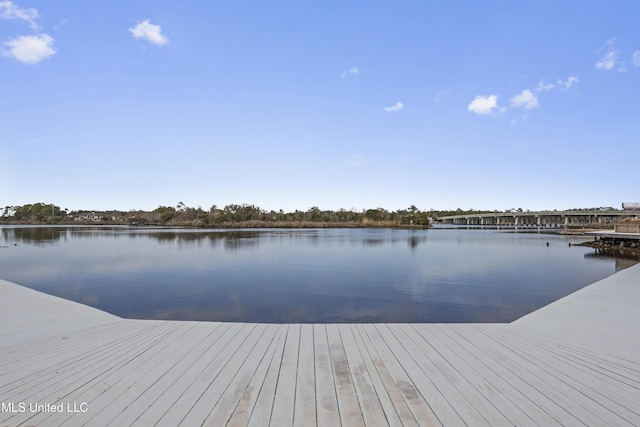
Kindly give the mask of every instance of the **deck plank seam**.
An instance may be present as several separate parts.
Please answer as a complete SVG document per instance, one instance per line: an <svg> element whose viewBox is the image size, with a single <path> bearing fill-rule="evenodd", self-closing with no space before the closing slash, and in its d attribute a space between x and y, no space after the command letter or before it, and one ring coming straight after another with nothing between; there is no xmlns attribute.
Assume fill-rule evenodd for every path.
<svg viewBox="0 0 640 427"><path fill-rule="evenodd" d="M521 399L528 400L518 389L518 393L503 393L503 388L497 384L484 373L488 370L496 377L503 381L492 369L480 369L476 366L471 364L469 360L474 360L474 354L468 349L455 340L449 334L445 334L441 331L435 328L429 328L428 325L412 325L416 331L419 326L425 332L421 333L418 331L421 336L427 333L432 336L437 337L444 347L448 349L465 365L473 372L483 380L485 386L488 390L492 390L504 398L514 410L529 420L523 425L533 423L539 425L537 421L533 419L530 413L522 409L518 403L514 400L515 396L521 396ZM514 416L512 415L508 416L501 411L510 422ZM461 351L468 355L467 359L458 353ZM514 387L510 384L505 382L508 387ZM484 367L489 367L483 363ZM457 349L452 346L456 345Z"/></svg>
<svg viewBox="0 0 640 427"><path fill-rule="evenodd" d="M337 388L335 382L335 374L333 371L333 365L330 354L328 336L326 328L326 324L314 324L314 334L320 339L320 343L316 345L322 348L324 354L318 355L327 357L325 363L321 364L317 363L321 360L314 355L314 359L316 366L315 377L330 383L329 390L326 390L328 399L331 399L330 405L335 407L335 417L337 414L337 423L341 425L341 421L340 410L338 401ZM316 412L317 413L318 425L322 425L321 414L327 410L324 402L316 397L317 403ZM316 382L316 396L322 393L320 382ZM321 371L318 375L318 370L326 369L326 377L322 375ZM318 347L314 348L317 352Z"/></svg>
<svg viewBox="0 0 640 427"><path fill-rule="evenodd" d="M235 410L248 390L248 388L269 351L272 347L277 333L279 329L274 325L265 325L264 329L261 334L256 340L247 355L234 373L230 377L225 389L221 392L217 403L213 405L209 414L204 420L203 425L227 425L231 419ZM235 402L228 400L237 395ZM233 386L235 390L229 390ZM222 411L219 416L217 414Z"/></svg>
<svg viewBox="0 0 640 427"><path fill-rule="evenodd" d="M100 391L100 384L95 384L82 391L82 399L90 399L92 407L95 410L97 404L107 396L111 395L125 384L125 389L119 394L109 400L106 404L95 411L89 421L93 420L97 417L103 417L103 410L109 404L117 401L121 394L127 392L126 384L129 383L129 388L131 385L132 376L125 373L121 372L125 365L124 364L111 372L107 378L109 378L109 387ZM162 356L162 350L168 348L169 344L168 339L169 335L166 335L159 338L158 343L165 342L164 346L159 348L160 351L155 351L152 355L147 354L144 359L140 359L135 362L139 366L142 361L146 365L149 361ZM53 413L44 418L49 423L55 422L55 420L64 416L64 413ZM167 334L173 334L180 328L176 328L166 332ZM67 414L67 418L62 422L66 422L71 418L71 414ZM121 377L118 379L113 375L118 375ZM140 374L134 371L139 377ZM87 398L88 395L94 397ZM68 394L67 398L72 397ZM127 406L123 409L126 410Z"/></svg>
<svg viewBox="0 0 640 427"><path fill-rule="evenodd" d="M613 355L592 349L589 350L582 346L573 345L557 338L549 337L530 330L517 327L519 328L507 328L502 330L503 333L523 338L535 343L559 350L563 350L576 355L581 355L585 358L582 360L595 359L608 365L629 371L635 373L640 373L640 363L634 360L628 360L617 355Z"/></svg>
<svg viewBox="0 0 640 427"><path fill-rule="evenodd" d="M189 348L185 346L184 350L186 354L176 360L174 364L156 379L153 383L148 385L145 390L140 392L127 408L131 408L133 403L138 402L142 405L144 405L144 400L154 387L166 380L171 378L171 375L179 377L177 373L178 367L184 363L189 354L199 348ZM211 339L212 336L219 335L220 329L220 324L215 324L212 329L210 328L203 328L203 336L199 343L205 342L207 339ZM156 402L163 396L161 392L151 403L147 403L146 406L138 409L138 415L130 423L134 423ZM120 417L127 417L131 418L130 412L125 409L111 422L113 423ZM168 389L179 379L177 378L164 389ZM184 370L188 369L189 366L185 366Z"/></svg>
<svg viewBox="0 0 640 427"><path fill-rule="evenodd" d="M367 369L360 369L366 367L366 363L354 337L351 325L347 324L338 326L338 333L342 342L346 359L350 367L354 387L360 410L360 415L365 425L379 425L379 420L374 418L377 412L383 416L389 425L388 419L381 402L380 397L376 392L373 380ZM374 395L376 399L370 399Z"/></svg>
<svg viewBox="0 0 640 427"><path fill-rule="evenodd" d="M564 362L564 358L549 356L550 350L541 355L546 357L546 359L536 359L540 366L547 367L546 371L566 384L573 388L579 393L590 399L598 405L622 417L621 415L602 403L601 398L608 401L614 406L618 406L635 415L636 417L640 415L636 411L629 407L632 403L623 404L619 401L626 401L628 397L618 392L619 387L613 388L608 387L609 383L602 384L600 381L598 384L591 384L594 379L593 372L598 372L593 370L581 370L581 365L574 363L568 363ZM570 371L577 371L587 374L590 381L585 382L582 378L574 375L569 375ZM556 360L562 364L563 369L557 368L555 363L547 363L552 360ZM600 398L596 398L583 390L589 390ZM580 387L570 384L570 382L576 382ZM609 393L603 393L602 389L606 389ZM527 360L527 356L521 356ZM620 386L620 380L616 383ZM550 371L553 370L557 375ZM611 398L615 395L616 399Z"/></svg>
<svg viewBox="0 0 640 427"><path fill-rule="evenodd" d="M359 425L364 425L360 403L356 391L353 376L344 350L344 346L339 333L339 329L337 324L326 325L328 338L330 334L334 339L329 338L329 351L332 362L334 375L337 374L339 381L336 381L336 391L338 398L338 405L343 426L350 422ZM357 412L352 408L357 406Z"/></svg>
<svg viewBox="0 0 640 427"><path fill-rule="evenodd" d="M589 413L592 418L599 419L598 424L602 423L600 416L592 411L583 401L579 401L572 399L568 400L568 389L573 389L570 384L566 384L545 370L544 367L535 362L531 366L523 361L523 356L500 342L491 339L484 334L480 333L479 328L471 326L478 331L473 335L474 339L482 339L481 336L486 337L483 339L490 339L489 344L486 349L487 353L492 354L495 358L500 360L505 369L518 377L539 394L546 397L554 406L562 408L561 414L569 415L571 422L578 421L587 424L593 424L593 421L585 421L579 418L577 414L582 417ZM551 379L555 379L558 383L552 386L549 381ZM561 406L556 402L565 401L565 405ZM542 391L546 389L546 394Z"/></svg>
<svg viewBox="0 0 640 427"><path fill-rule="evenodd" d="M381 360L381 364L385 367L393 382L395 387L400 393L417 422L420 424L430 419L442 426L446 425L441 416L446 414L438 414L434 409L431 403L426 400L420 389L399 359L379 332L378 325L372 324L365 328L368 337ZM406 380L405 382L388 369L395 366L397 370ZM421 397L416 402L412 402L411 395L414 391ZM426 414L421 414L422 411L426 411ZM406 389L409 385L410 390ZM403 381L406 385L402 385Z"/></svg>
<svg viewBox="0 0 640 427"><path fill-rule="evenodd" d="M273 358L267 369L260 391L257 396L256 401L248 421L248 426L263 425L270 425L273 408L275 393L280 365L284 352L286 336L286 329L281 324L279 330L280 335L275 349ZM267 416L265 420L260 418L260 408L266 403L268 406Z"/></svg>
<svg viewBox="0 0 640 427"><path fill-rule="evenodd" d="M249 326L236 324L231 326L223 331L222 335L218 337L207 347L207 351L204 351L183 371L183 375L176 378L172 385L173 387L179 381L184 378L189 378L193 375L193 381L202 376L216 361L215 357L219 356L234 340L244 329L249 329ZM172 411L176 404L181 401L188 391L192 389L194 383L190 382L187 386L182 388L182 392L178 396L174 396L163 406L164 411L159 417L154 415L147 411L141 414L136 421L142 420L146 423L151 424L153 419L153 425L158 425L167 415L176 413L178 411ZM187 377L187 373L205 356L212 356L210 361L201 369ZM160 395L156 400L156 402L169 394L165 392ZM215 353L208 355L209 350ZM153 416L151 421L146 419Z"/></svg>
<svg viewBox="0 0 640 427"><path fill-rule="evenodd" d="M258 387L254 397L247 397L245 392L240 398L229 419L225 425L231 427L235 426L248 425L254 410L257 405L259 397L267 380L269 369L275 359L283 335L282 328L278 328L273 338L270 348L265 354L259 365L256 369L256 373L258 371L264 361L264 376L256 377L259 382L259 387ZM247 402L248 407L245 409L242 408L242 402ZM250 387L254 379L253 377L246 388ZM243 417L245 422L242 422Z"/></svg>
<svg viewBox="0 0 640 427"><path fill-rule="evenodd" d="M564 386L562 391L557 386L549 391L553 394L557 393L567 397L567 387L576 392L601 408L626 421L621 415L614 412L584 392L584 390L566 381L564 377L557 374L546 364L537 359L533 358L509 348L501 340L496 340L483 329L480 333L494 340L496 344L492 349L498 352L500 347L516 357L508 357L511 363L532 375L532 379L536 381L543 381L540 375L531 369L534 367L552 377L558 381ZM589 413L606 425L607 420L602 418L602 414L594 411L593 406L582 400L575 399L575 395L572 401L583 409L582 415ZM574 412L568 412L577 418ZM524 363L519 360L522 360L529 363Z"/></svg>
<svg viewBox="0 0 640 427"><path fill-rule="evenodd" d="M418 350L422 353L422 357L430 360L433 359L425 350L426 345L437 355L437 359L433 361L435 367L441 371L443 375L463 397L489 425L495 425L494 423L499 421L493 419L491 420L485 416L485 411L477 405L479 404L483 406L488 405L494 410L502 416L503 420L508 420L508 417L497 408L494 403L489 400L458 368L450 359L437 349L431 341L417 333L412 324L409 324L409 329L395 327L398 333L403 333L409 341L411 341ZM451 379L451 375L455 375L456 379L464 383L475 392L471 394L475 396L472 400L469 393L462 389ZM442 371L442 365L447 365L451 371L449 373ZM419 366L424 366L421 362Z"/></svg>
<svg viewBox="0 0 640 427"><path fill-rule="evenodd" d="M220 393L216 393L213 388L216 381L220 376L226 374L225 368L234 362L234 357L244 345L249 345L255 334L259 334L256 340L260 338L265 331L263 325L255 324L250 326L250 331L235 347L232 353L228 355L223 365L219 367L219 368L206 387L194 403L191 411L187 412L183 418L179 422L180 425L190 425L184 421L193 416L194 416L192 411L202 402L204 402L205 397L210 391L218 398L209 406L207 403L206 407L210 407L208 414L205 418L205 421L214 409L222 394ZM260 329L264 329L261 332ZM251 346L252 349L255 346Z"/></svg>
<svg viewBox="0 0 640 427"><path fill-rule="evenodd" d="M392 409L388 412L384 410L387 421L394 413L401 424L406 425L409 421L413 421L413 425L418 425L418 421L407 405L403 395L399 391L396 386L390 391L388 382L394 382L385 367L383 373L380 366L381 362L378 353L372 353L371 344L363 337L363 332L359 326L354 324L352 326L354 337L363 344L360 347L366 354L381 385L382 390L377 390L378 396L383 390L391 403ZM398 396L402 404L404 410L398 407L399 402L394 398L394 394ZM405 412L409 414L411 418L409 420L404 416ZM372 372L370 372L369 376L372 376Z"/></svg>
<svg viewBox="0 0 640 427"><path fill-rule="evenodd" d="M63 396L56 395L56 397L51 403L57 403L62 401L85 386L95 383L97 379L104 376L109 372L118 370L130 363L133 359L129 358L127 354L121 354L117 360L122 360L109 367L103 368L103 370L98 373L92 372L93 377L80 376L73 384L80 382L74 389L67 391ZM32 394L22 398L18 398L18 401L43 401L47 396L40 398L36 397L38 394ZM59 391L64 390L69 386L57 383L58 388L52 391L56 394ZM163 338L159 338L153 337L148 345L152 347ZM30 420L37 416L41 413L38 412L27 419L25 422ZM42 393L53 393L51 391L41 392ZM134 359L139 356L135 355ZM78 372L79 375L82 372Z"/></svg>
<svg viewBox="0 0 640 427"><path fill-rule="evenodd" d="M109 404L120 401L133 389L152 377L154 372L167 361L166 355L169 350L174 347L180 347L180 344L189 342L191 331L198 328L194 325L185 324L183 328L177 328L171 331L171 335L179 335L169 340L167 335L164 340L168 342L162 347L156 348L154 354L147 355L148 359L142 359L137 362L139 367L142 362L142 366L152 364L151 368L143 372L138 369L135 370L133 375L127 375L121 376L119 380L111 384L111 387L93 399L91 407L95 409L96 404L102 399L110 399L92 415L89 421L94 422L96 418L101 420L100 424L108 425L112 423L115 418L126 412L128 408L142 396L151 385L146 386L143 390L136 394L136 398L125 404L119 414L112 414L111 419L103 419L108 415L103 415ZM160 380L164 376L169 374L170 368L163 371L160 376L156 376L154 383ZM179 355L183 353L173 351L172 356ZM181 361L177 358L172 367ZM187 329L184 331L179 329Z"/></svg>
<svg viewBox="0 0 640 427"><path fill-rule="evenodd" d="M48 381L50 377L54 377L63 369L68 368L72 372L76 370L85 369L77 366L77 363L86 363L90 366L99 365L101 361L107 359L111 353L120 353L119 348L129 348L130 341L141 342L135 338L128 338L115 347L106 347L111 351L105 352L102 347L81 354L70 358L65 358L66 351L58 356L61 356L60 362L56 362L56 359L47 359L47 367L19 379L6 384L7 386L17 382L21 382L20 386L25 386L36 381L36 385L40 385ZM100 355L102 358L95 359L94 355ZM24 382L33 376L35 379ZM128 357L124 353L121 357ZM157 327L160 328L162 324Z"/></svg>
<svg viewBox="0 0 640 427"><path fill-rule="evenodd" d="M295 383L297 376L297 369L299 356L298 352L299 346L300 328L296 331L292 331L296 325L292 324L288 324L283 327L284 340L283 351L281 356L277 375L275 379L274 399L274 403L271 408L270 423L273 423L274 417L279 417L276 412L284 410L291 415L291 423L293 423L295 411L295 399L296 387ZM294 394L291 397L281 398L290 387ZM295 363L295 367L291 369L292 363ZM295 374L291 375L293 369L295 370ZM285 384L288 379L289 383Z"/></svg>
<svg viewBox="0 0 640 427"><path fill-rule="evenodd" d="M464 425L468 426L467 417L465 416L459 411L460 407L456 408L458 405L451 401L449 393L445 393L437 381L435 381L434 376L446 377L432 361L427 356L425 362L429 363L432 372L426 372L423 364L416 360L415 353L420 351L419 347L414 345L417 348L408 349L406 343L402 340L391 330L387 324L384 324L377 326L379 330L383 328L387 331L385 341L391 349L390 339L394 339L397 344L402 348L404 355L408 356L407 360L411 360L412 364L423 374L421 375L439 396L437 398L447 404L438 406L448 407L458 418ZM426 390L421 387L417 387L424 400L427 401L425 394ZM452 390L458 391L453 384L449 384L442 382L446 385L453 387ZM399 354L395 352L394 353L399 360ZM459 396L466 400L464 395ZM428 395L433 399L434 395ZM411 375L412 379L416 377Z"/></svg>
<svg viewBox="0 0 640 427"><path fill-rule="evenodd" d="M562 425L561 421L545 407L539 399L540 398L556 406L560 411L567 412L563 407L561 407L539 390L534 387L516 373L504 366L493 354L489 353L472 341L466 336L462 334L458 330L452 329L452 332L458 335L458 336L475 350L469 353L477 357L482 354L494 365L500 368L500 372L496 370L483 361L482 363L496 375L504 379L514 392L520 394L534 405L547 416L558 424ZM514 385L510 379L504 378L504 370L509 372L512 378L526 385L536 393L539 398L534 398L535 396L528 393L524 393L521 388Z"/></svg>
<svg viewBox="0 0 640 427"><path fill-rule="evenodd" d="M622 364L611 361L608 357L603 357L603 354L592 351L587 351L581 348L576 348L572 346L561 346L557 344L538 340L532 340L517 333L509 335L514 339L519 339L530 346L543 348L548 352L572 361L578 366L585 368L590 372L596 372L601 375L626 384L636 389L640 389L640 370L629 368L626 364Z"/></svg>

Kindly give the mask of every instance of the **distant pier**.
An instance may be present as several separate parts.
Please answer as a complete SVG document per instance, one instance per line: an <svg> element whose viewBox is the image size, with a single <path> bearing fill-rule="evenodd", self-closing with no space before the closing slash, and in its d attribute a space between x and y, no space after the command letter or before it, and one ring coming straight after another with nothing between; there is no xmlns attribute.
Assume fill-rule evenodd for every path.
<svg viewBox="0 0 640 427"><path fill-rule="evenodd" d="M640 426L640 263L591 285L509 324L266 324L140 320L123 319L77 303L55 297L0 280L0 426L34 425L143 426L245 425L396 426L426 425L447 426L524 426L537 425Z"/></svg>

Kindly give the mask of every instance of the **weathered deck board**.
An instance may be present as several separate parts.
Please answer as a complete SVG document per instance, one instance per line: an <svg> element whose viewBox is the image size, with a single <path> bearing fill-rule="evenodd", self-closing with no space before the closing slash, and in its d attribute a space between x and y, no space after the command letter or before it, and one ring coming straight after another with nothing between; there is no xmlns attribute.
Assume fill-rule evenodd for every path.
<svg viewBox="0 0 640 427"><path fill-rule="evenodd" d="M314 325L314 356L316 371L315 375L316 381L316 397L317 421L318 425L340 425L340 418L334 376L330 357L328 340L326 330L326 325Z"/></svg>
<svg viewBox="0 0 640 427"><path fill-rule="evenodd" d="M264 359L275 340L277 332L279 328L275 325L266 325L263 333L244 359L238 357L236 365L240 365L236 372L235 368L232 369L227 377L221 377L220 395L219 399L205 420L204 425L215 426L226 425L234 411L237 404L247 392L247 388L252 379L256 376L256 372ZM190 425L199 423L200 417L196 415L191 419L185 417L185 424Z"/></svg>
<svg viewBox="0 0 640 427"><path fill-rule="evenodd" d="M241 397L237 400L237 404L227 424L229 426L246 426L249 422L250 417L257 403L260 392L267 378L269 368L273 362L278 350L281 349L280 342L284 340L283 328L278 328L275 332L274 338L271 342L268 351L264 353L264 356L246 388Z"/></svg>
<svg viewBox="0 0 640 427"><path fill-rule="evenodd" d="M445 357L436 349L438 344L437 339L425 340L423 336L418 335L413 328L402 325L389 325L389 329L393 330L397 340L401 342L427 375L437 381L438 386L444 394L456 396L456 398L466 400L462 406L470 408L462 415L468 425L480 425L501 426L514 425L495 407L488 400L484 394L480 393L467 376L461 374L458 364L449 362L449 358L453 359L452 355Z"/></svg>
<svg viewBox="0 0 640 427"><path fill-rule="evenodd" d="M527 402L518 401L516 396L512 394L505 394L505 389L500 387L501 378L497 378L492 371L485 369L477 363L472 353L468 353L454 338L456 334L447 334L434 327L421 327L424 325L411 325L414 332L408 331L409 334L415 334L423 339L439 353L443 359L457 371L460 377L469 383L471 387L501 414L505 419L509 420L509 425L528 425L534 422L529 413L523 410ZM495 420L496 424L501 424L500 420Z"/></svg>
<svg viewBox="0 0 640 427"><path fill-rule="evenodd" d="M376 391L374 382L368 371L366 363L364 358L358 347L350 325L339 325L339 330L341 342L343 346L345 359L350 369L354 387L361 411L362 420L366 426L382 426L390 424L389 417L385 412L381 402L381 398ZM392 423L396 425L400 422L396 421Z"/></svg>
<svg viewBox="0 0 640 427"><path fill-rule="evenodd" d="M596 359L594 363L586 364L576 359L570 350L560 354L553 348L538 347L514 338L512 342L520 343L519 351L528 356L531 363L542 367L549 374L576 390L580 391L589 407L608 420L615 419L619 417L630 422L640 416L640 412L636 401L631 397L640 387L640 383L630 378L618 376L612 371L605 373L600 370L600 364Z"/></svg>
<svg viewBox="0 0 640 427"><path fill-rule="evenodd" d="M355 426L363 426L364 422L353 379L351 373L350 365L347 360L342 341L338 329L338 325L332 324L326 326L328 342L335 381L336 392L338 400L339 411L342 424L349 423Z"/></svg>
<svg viewBox="0 0 640 427"><path fill-rule="evenodd" d="M286 325L286 340L284 350L280 364L280 369L274 397L274 404L271 417L271 424L276 425L282 425L291 424L294 417L294 411L296 396L296 381L298 366L300 339L300 325Z"/></svg>
<svg viewBox="0 0 640 427"><path fill-rule="evenodd" d="M378 426L391 425L589 425L640 426L640 334L636 333L640 318L640 264L590 286L511 324L294 324L286 325L128 320L0 280L0 426L35 425L115 425L164 426L183 425L276 425L350 425ZM31 411L28 404L86 404L80 412Z"/></svg>
<svg viewBox="0 0 640 427"><path fill-rule="evenodd" d="M253 426L261 426L270 425L275 393L286 340L287 330L286 326L280 327L280 334L276 349L259 392L256 403L249 419L248 425Z"/></svg>
<svg viewBox="0 0 640 427"><path fill-rule="evenodd" d="M315 422L316 418L316 385L314 355L314 332L313 325L307 324L302 324L300 332L300 341L298 357L298 369L296 381L296 394L293 425L303 427Z"/></svg>
<svg viewBox="0 0 640 427"><path fill-rule="evenodd" d="M386 374L391 377L392 382L388 383L388 387L393 388L399 392L402 398L420 425L451 425L460 424L460 419L455 416L452 409L439 393L428 394L426 390L421 390L417 384L413 381L412 374L418 371L414 365L405 367L385 341L379 332L376 325L363 325L362 329L369 339L381 363L379 365L384 367ZM419 384L428 385L420 376ZM437 409L440 417L434 413ZM427 400L422 393L427 394Z"/></svg>
<svg viewBox="0 0 640 427"><path fill-rule="evenodd" d="M503 341L493 341L492 350L494 354L500 353L503 365L514 372L519 372L522 377L527 379L528 383L539 390L544 390L545 395L557 402L561 402L563 406L572 417L591 425L601 425L613 422L617 424L622 418L617 414L609 411L588 395L589 390L582 384L577 384L574 380L567 381L563 374L559 374L556 369L544 362L544 353L539 350L525 351L511 343L507 344ZM565 423L572 418L566 418Z"/></svg>

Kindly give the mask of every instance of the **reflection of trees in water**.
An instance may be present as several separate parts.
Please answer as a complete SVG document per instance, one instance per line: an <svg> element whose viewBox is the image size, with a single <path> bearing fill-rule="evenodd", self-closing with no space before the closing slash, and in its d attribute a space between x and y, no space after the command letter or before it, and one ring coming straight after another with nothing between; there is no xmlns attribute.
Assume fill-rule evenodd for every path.
<svg viewBox="0 0 640 427"><path fill-rule="evenodd" d="M364 238L361 243L365 246L369 246L373 247L377 246L381 246L388 243L400 242L405 239L395 238ZM411 236L406 239L408 245L411 249L415 249L422 243L426 242L427 238L423 236Z"/></svg>
<svg viewBox="0 0 640 427"><path fill-rule="evenodd" d="M233 251L241 249L247 249L254 248L258 246L259 242L260 233L256 232L245 232L239 231L237 232L226 232L221 236L219 236L223 239L223 245L226 250L231 250Z"/></svg>
<svg viewBox="0 0 640 427"><path fill-rule="evenodd" d="M427 241L427 238L424 236L419 237L417 236L411 236L408 240L408 244L411 249L416 249L419 245L419 244L423 243Z"/></svg>
<svg viewBox="0 0 640 427"><path fill-rule="evenodd" d="M370 247L380 246L384 244L384 243L388 241L388 239L383 239L367 238L362 240L362 244L365 246Z"/></svg>
<svg viewBox="0 0 640 427"><path fill-rule="evenodd" d="M17 242L35 245L42 245L53 244L62 238L67 236L67 230L63 228L45 227L33 227L29 228L3 228L2 233L4 240L8 242Z"/></svg>
<svg viewBox="0 0 640 427"><path fill-rule="evenodd" d="M312 246L319 246L325 237L314 230L245 230L203 231L172 229L153 229L118 227L36 227L2 228L2 234L6 242L17 242L27 244L39 245L52 244L62 239L72 238L77 239L92 239L97 238L155 240L159 244L196 245L207 242L212 246L220 246L232 251L257 247L261 238L280 239L290 241L299 241ZM349 242L369 247L378 247L390 243L406 241L409 247L413 250L427 240L426 236L413 235L408 237L365 237Z"/></svg>
<svg viewBox="0 0 640 427"><path fill-rule="evenodd" d="M52 244L62 239L66 240L69 236L75 239L89 239L107 237L114 239L124 238L133 239L148 239L155 240L159 243L196 244L208 241L213 245L220 243L226 248L233 250L248 247L253 247L257 245L258 238L267 234L256 231L235 231L195 232L188 230L144 231L137 229L106 227L25 227L15 228L0 228L5 243L15 242L34 245Z"/></svg>
<svg viewBox="0 0 640 427"><path fill-rule="evenodd" d="M221 243L225 249L234 250L256 246L259 238L264 235L259 232L251 231L235 231L213 232L169 231L158 232L137 234L138 237L142 236L155 239L160 243L169 243L174 242L182 245L187 244L193 245L208 242L213 246L216 246Z"/></svg>
<svg viewBox="0 0 640 427"><path fill-rule="evenodd" d="M225 249L234 250L251 247L255 247L259 238L265 234L254 231L235 231L195 232L188 230L184 231L162 231L137 233L139 232L128 233L129 238L155 239L159 244L175 243L179 245L198 245L207 242L212 246L218 246L220 243Z"/></svg>
<svg viewBox="0 0 640 427"><path fill-rule="evenodd" d="M150 236L158 240L160 243L165 242L171 242L176 241L178 237L177 233L173 232L157 232L159 233L154 233Z"/></svg>
<svg viewBox="0 0 640 427"><path fill-rule="evenodd" d="M594 252L585 254L584 258L597 258L605 260L609 260L613 259L615 262L615 269L618 271L632 266L640 262L640 252L621 249L612 248L610 249L594 249Z"/></svg>

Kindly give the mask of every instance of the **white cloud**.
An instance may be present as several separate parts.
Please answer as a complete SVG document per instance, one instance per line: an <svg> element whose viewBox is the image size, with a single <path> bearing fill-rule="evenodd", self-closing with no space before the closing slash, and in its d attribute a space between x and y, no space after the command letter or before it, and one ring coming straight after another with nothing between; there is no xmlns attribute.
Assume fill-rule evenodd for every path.
<svg viewBox="0 0 640 427"><path fill-rule="evenodd" d="M10 50L1 52L5 56L11 56L21 62L29 64L36 64L56 53L56 49L53 46L54 39L45 33L41 35L21 36L4 43L4 45L8 46Z"/></svg>
<svg viewBox="0 0 640 427"><path fill-rule="evenodd" d="M613 51L608 51L607 54L596 63L596 69L610 70L615 66L616 62L616 53Z"/></svg>
<svg viewBox="0 0 640 427"><path fill-rule="evenodd" d="M640 67L640 50L636 51L635 51L632 56L632 61L635 67Z"/></svg>
<svg viewBox="0 0 640 427"><path fill-rule="evenodd" d="M562 81L562 79L558 79L558 85L562 86L565 88L563 89L568 89L579 82L579 79L575 76L570 76L566 81Z"/></svg>
<svg viewBox="0 0 640 427"><path fill-rule="evenodd" d="M618 59L619 51L614 46L615 37L608 41L605 49L606 51L605 55L597 62L595 68L602 70L609 71L615 68L619 71L626 71L626 67L624 62L622 62Z"/></svg>
<svg viewBox="0 0 640 427"><path fill-rule="evenodd" d="M534 90L535 92L546 91L553 89L556 86L552 83L546 84L541 81L538 85Z"/></svg>
<svg viewBox="0 0 640 427"><path fill-rule="evenodd" d="M344 78L348 76L357 76L359 73L359 67L354 67L342 73L341 78Z"/></svg>
<svg viewBox="0 0 640 427"><path fill-rule="evenodd" d="M476 114L480 115L484 115L495 114L496 110L501 112L504 109L498 109L497 100L498 96L494 95L488 96L478 96L469 104L468 109Z"/></svg>
<svg viewBox="0 0 640 427"><path fill-rule="evenodd" d="M34 31L38 31L39 27L35 20L38 18L38 11L32 8L26 9L22 9L15 4L11 1L3 0L5 1L0 1L0 18L8 20L22 20L27 22Z"/></svg>
<svg viewBox="0 0 640 427"><path fill-rule="evenodd" d="M538 107L539 103L538 104L538 99L535 94L532 93L529 89L525 89L519 94L515 96L511 100L511 105L515 107L521 107L527 110L530 110L534 108Z"/></svg>
<svg viewBox="0 0 640 427"><path fill-rule="evenodd" d="M390 107L384 107L384 110L388 112L395 112L399 111L403 109L404 105L402 102L399 102L394 105Z"/></svg>
<svg viewBox="0 0 640 427"><path fill-rule="evenodd" d="M139 23L134 27L129 29L135 39L142 39L150 42L157 45L163 45L168 43L168 39L163 35L161 33L161 29L160 25L151 24L148 19L144 21Z"/></svg>

